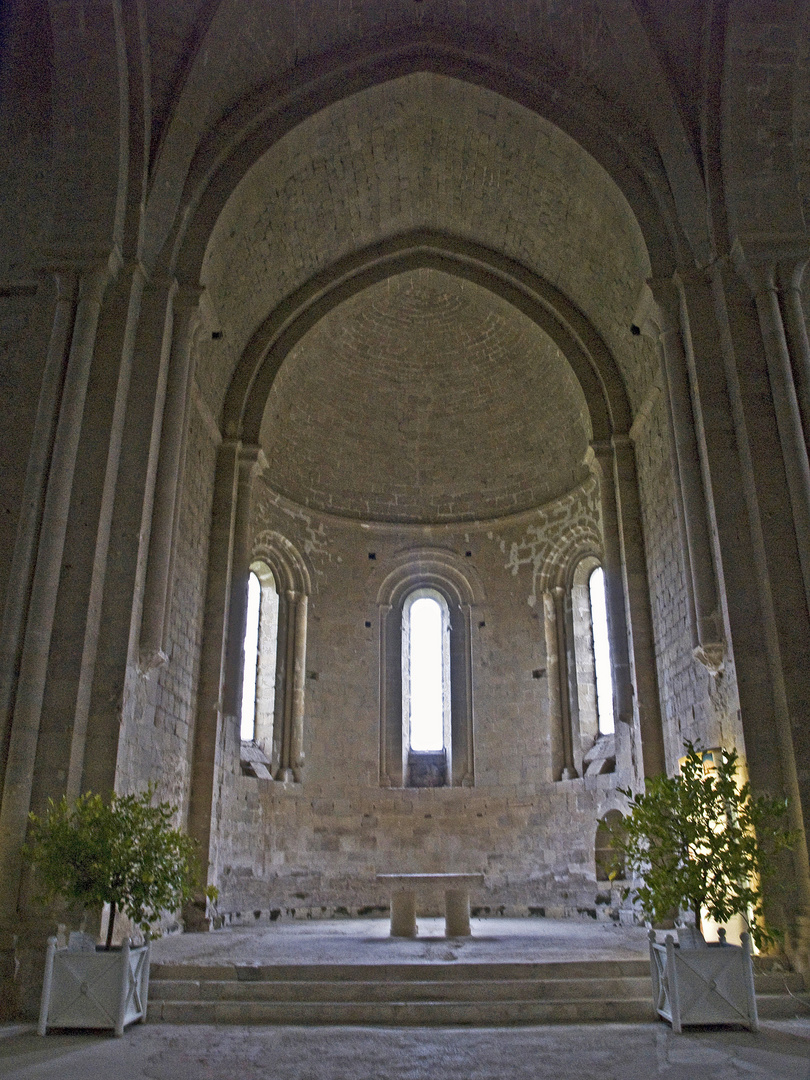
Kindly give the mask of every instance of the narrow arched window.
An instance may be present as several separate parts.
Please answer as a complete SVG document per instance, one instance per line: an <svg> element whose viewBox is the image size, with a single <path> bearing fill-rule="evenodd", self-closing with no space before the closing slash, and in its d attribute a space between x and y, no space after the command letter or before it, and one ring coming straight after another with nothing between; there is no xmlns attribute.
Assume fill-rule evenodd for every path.
<svg viewBox="0 0 810 1080"><path fill-rule="evenodd" d="M415 600L410 609L409 644L409 748L418 751L439 751L444 749L443 710L443 675L442 612L438 601L431 597L425 596Z"/></svg>
<svg viewBox="0 0 810 1080"><path fill-rule="evenodd" d="M385 580L377 596L380 624L380 783L384 787L433 786L474 786L475 764L472 683L472 614L476 596L466 575L471 567L444 550L425 549L410 553ZM420 672L425 670L417 660L414 673L411 669L412 642L423 636L418 630L418 613L412 633L411 614L422 597L434 602L423 608L428 614L427 648L434 672L440 663L441 677L423 679ZM417 686L423 682L434 689L425 691L429 704L425 714L434 716L424 742L418 731L419 722L414 715L414 737L411 736L411 715L419 712ZM441 683L441 740L436 720ZM441 630L439 643L436 637L436 611L438 606ZM420 744L438 746L438 750L417 750ZM415 686L413 711L411 704L411 686Z"/></svg>
<svg viewBox="0 0 810 1080"><path fill-rule="evenodd" d="M569 681L573 738L576 745L575 761L580 752L585 776L615 771L615 753L612 674L607 618L604 574L597 557L590 555L581 559L575 567L571 581L571 609L573 636L573 676Z"/></svg>
<svg viewBox="0 0 810 1080"><path fill-rule="evenodd" d="M244 643L244 662L241 719L241 740L256 741L269 755L272 745L276 691L278 628L279 616L279 599L273 574L264 562L258 561L252 564L249 576L246 627Z"/></svg>
<svg viewBox="0 0 810 1080"><path fill-rule="evenodd" d="M403 607L402 625L403 695L403 733L408 763L408 787L443 786L449 782L451 745L449 609L445 599L437 590L422 588L414 591L407 598Z"/></svg>
<svg viewBox="0 0 810 1080"><path fill-rule="evenodd" d="M589 591L596 689L598 729L600 735L610 734L614 733L614 718L610 647L608 631L604 577L604 572L598 565L589 576Z"/></svg>
<svg viewBox="0 0 810 1080"><path fill-rule="evenodd" d="M246 625L243 652L243 672L240 734L243 741L252 741L255 736L255 711L258 667L261 588L257 575L252 570L249 574Z"/></svg>

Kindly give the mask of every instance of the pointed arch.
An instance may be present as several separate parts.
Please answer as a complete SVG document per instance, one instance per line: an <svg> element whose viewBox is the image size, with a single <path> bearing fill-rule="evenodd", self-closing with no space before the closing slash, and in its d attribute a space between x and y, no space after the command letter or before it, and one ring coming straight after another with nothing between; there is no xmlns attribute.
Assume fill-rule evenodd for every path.
<svg viewBox="0 0 810 1080"><path fill-rule="evenodd" d="M620 371L607 345L583 313L555 287L519 263L478 244L432 230L416 230L399 235L346 256L305 283L274 310L252 336L234 372L223 409L223 425L226 437L258 442L264 408L274 380L284 360L304 334L330 310L374 283L412 269L427 267L470 280L500 296L528 317L555 342L570 364L587 400L595 439L605 439L616 433L627 433L633 418Z"/></svg>
<svg viewBox="0 0 810 1080"><path fill-rule="evenodd" d="M429 72L484 87L549 120L571 137L603 167L622 191L643 231L656 276L672 275L679 261L688 260L688 249L664 166L655 145L627 129L626 116L580 77L572 83L563 67L551 57L539 68L535 56L522 56L513 49L500 50L495 39L483 46L479 35L471 39L461 31L415 29L382 34L372 33L351 44L331 50L328 57L309 58L242 97L182 161L170 159L185 152L167 142L155 176L165 175L169 184L153 183L146 214L151 226L150 245L144 256L149 266L161 259L184 279L198 280L209 235L227 200L242 177L279 139L316 113L353 94L414 72ZM169 192L183 176L184 190Z"/></svg>

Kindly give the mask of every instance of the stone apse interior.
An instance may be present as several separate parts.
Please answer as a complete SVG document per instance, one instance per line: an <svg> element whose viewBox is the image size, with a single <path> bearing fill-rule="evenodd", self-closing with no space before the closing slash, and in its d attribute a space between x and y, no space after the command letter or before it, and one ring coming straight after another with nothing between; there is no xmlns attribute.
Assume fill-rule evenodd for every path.
<svg viewBox="0 0 810 1080"><path fill-rule="evenodd" d="M29 815L55 797L156 787L199 843L221 920L246 923L375 913L388 902L377 872L484 872L472 907L494 915L618 917L620 894L605 878L604 829L649 776L676 771L687 740L739 749L755 791L785 795L800 839L767 906L794 965L810 964L810 880L805 829L810 808L810 464L810 357L804 277L810 204L810 7L795 0L618 0L452 3L447 0L281 3L201 0L76 3L13 0L3 6L0 111L7 154L1 177L0 411L2 415L0 713L0 949L6 1011L31 1004L50 918L37 907L21 851ZM435 600L441 623L438 749L429 755L409 745L411 611L417 598ZM598 698L590 577L604 571L613 719ZM258 656L243 660L250 576L258 589ZM253 718L242 731L244 681L256 686ZM207 928L203 907L191 906L184 926Z"/></svg>

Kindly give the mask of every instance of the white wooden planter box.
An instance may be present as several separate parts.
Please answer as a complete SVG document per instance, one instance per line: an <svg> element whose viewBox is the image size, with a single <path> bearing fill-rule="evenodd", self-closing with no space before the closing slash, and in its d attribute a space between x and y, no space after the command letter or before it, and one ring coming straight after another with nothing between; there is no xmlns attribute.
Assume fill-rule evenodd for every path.
<svg viewBox="0 0 810 1080"><path fill-rule="evenodd" d="M126 1025L146 1018L150 955L149 944L132 948L127 940L118 950L86 952L57 948L56 937L49 938L38 1028L38 1033L43 1036L49 1027L66 1028L112 1028L117 1036L121 1036Z"/></svg>
<svg viewBox="0 0 810 1080"><path fill-rule="evenodd" d="M749 934L741 934L742 946L725 945L700 948L676 948L672 935L667 935L665 946L655 943L655 931L650 931L650 958L654 1003L659 1015L670 1022L674 1031L679 1032L688 1025L724 1024L744 1026L757 1031L758 1020Z"/></svg>

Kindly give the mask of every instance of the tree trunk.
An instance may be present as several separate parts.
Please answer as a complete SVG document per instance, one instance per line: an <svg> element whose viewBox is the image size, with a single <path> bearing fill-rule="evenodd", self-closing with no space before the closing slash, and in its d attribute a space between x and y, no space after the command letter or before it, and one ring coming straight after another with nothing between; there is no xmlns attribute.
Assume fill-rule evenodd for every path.
<svg viewBox="0 0 810 1080"><path fill-rule="evenodd" d="M111 901L106 940L105 947L106 952L110 950L112 941L116 911L116 905L115 901Z"/></svg>

